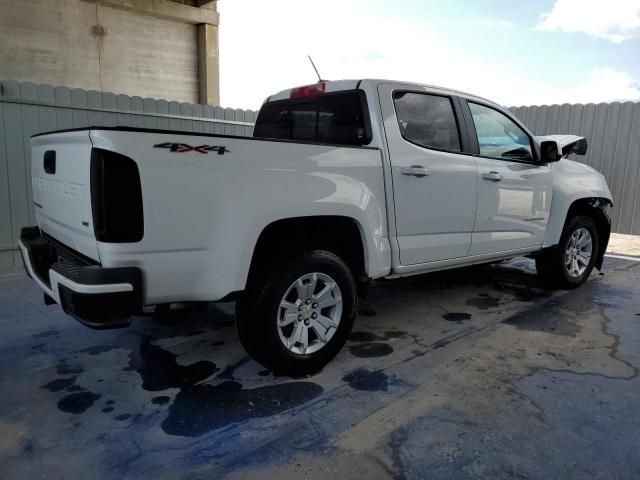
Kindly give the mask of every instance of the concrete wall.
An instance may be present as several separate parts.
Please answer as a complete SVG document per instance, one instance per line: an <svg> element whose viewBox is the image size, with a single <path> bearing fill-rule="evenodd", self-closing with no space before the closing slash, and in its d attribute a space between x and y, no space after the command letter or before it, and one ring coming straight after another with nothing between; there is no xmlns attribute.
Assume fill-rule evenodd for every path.
<svg viewBox="0 0 640 480"><path fill-rule="evenodd" d="M143 8L148 2L99 2L75 0L0 0L0 76L14 80L120 93L195 103L199 101L198 58L198 37L197 33L200 9L161 0ZM167 11L159 11L157 5L169 5ZM216 13L203 10L204 14L218 18ZM178 21L183 9L188 15ZM128 4L138 5L138 10L129 8Z"/></svg>

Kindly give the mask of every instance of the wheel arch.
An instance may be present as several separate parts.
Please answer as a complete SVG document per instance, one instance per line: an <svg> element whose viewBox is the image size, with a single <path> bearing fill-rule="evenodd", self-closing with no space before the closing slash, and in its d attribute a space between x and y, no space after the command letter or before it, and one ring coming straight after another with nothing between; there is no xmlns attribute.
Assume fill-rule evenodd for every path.
<svg viewBox="0 0 640 480"><path fill-rule="evenodd" d="M597 196L589 196L587 197L577 198L570 203L562 218L562 223L555 221L555 228L551 229L548 233L553 233L545 241L545 248L555 248L558 244L562 234L568 222L577 215L582 215L590 217L594 220L598 233L598 257L596 258L595 267L601 270L604 254L608 245L611 231L611 220L607 210L614 205L610 198Z"/></svg>
<svg viewBox="0 0 640 480"><path fill-rule="evenodd" d="M269 269L291 249L324 249L332 252L341 257L351 269L360 287L367 284L371 276L371 267L370 248L372 248L362 225L358 220L352 217L339 215L315 215L284 218L273 221L264 227L257 239L253 250L245 287L250 290L252 282L260 281Z"/></svg>

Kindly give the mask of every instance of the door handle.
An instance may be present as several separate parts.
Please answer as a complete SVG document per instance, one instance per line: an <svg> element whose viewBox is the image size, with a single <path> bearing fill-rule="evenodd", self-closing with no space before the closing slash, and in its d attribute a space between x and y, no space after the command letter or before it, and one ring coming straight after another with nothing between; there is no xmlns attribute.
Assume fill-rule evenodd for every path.
<svg viewBox="0 0 640 480"><path fill-rule="evenodd" d="M405 167L401 168L401 175L414 176L420 178L427 176L430 173L429 170L419 165L414 165L410 167Z"/></svg>
<svg viewBox="0 0 640 480"><path fill-rule="evenodd" d="M493 171L492 172L484 173L482 174L482 178L488 180L496 182L501 180L502 179L502 175L497 172Z"/></svg>

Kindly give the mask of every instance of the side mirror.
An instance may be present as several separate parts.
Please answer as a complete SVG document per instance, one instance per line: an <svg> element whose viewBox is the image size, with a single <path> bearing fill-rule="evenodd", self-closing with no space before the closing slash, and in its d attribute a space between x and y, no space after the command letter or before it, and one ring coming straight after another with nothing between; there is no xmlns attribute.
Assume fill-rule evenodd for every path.
<svg viewBox="0 0 640 480"><path fill-rule="evenodd" d="M572 153L574 153L577 155L585 155L587 152L588 147L587 140L583 138L577 141Z"/></svg>
<svg viewBox="0 0 640 480"><path fill-rule="evenodd" d="M547 140L541 142L540 146L541 158L541 162L544 163L556 162L561 159L561 155L556 141Z"/></svg>

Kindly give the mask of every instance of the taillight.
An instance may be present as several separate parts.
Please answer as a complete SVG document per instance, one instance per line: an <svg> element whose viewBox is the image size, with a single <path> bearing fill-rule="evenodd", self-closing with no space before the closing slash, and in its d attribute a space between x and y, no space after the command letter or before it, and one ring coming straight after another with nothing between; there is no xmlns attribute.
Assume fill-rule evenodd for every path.
<svg viewBox="0 0 640 480"><path fill-rule="evenodd" d="M290 98L293 99L304 97L310 97L319 96L325 93L326 83L322 81L315 84L298 87L292 89L290 94Z"/></svg>
<svg viewBox="0 0 640 480"><path fill-rule="evenodd" d="M138 242L143 238L144 230L142 197L140 177L137 165L132 159L114 152L93 148L91 159L91 197L94 232L97 240L102 242L119 243L127 243Z"/></svg>

